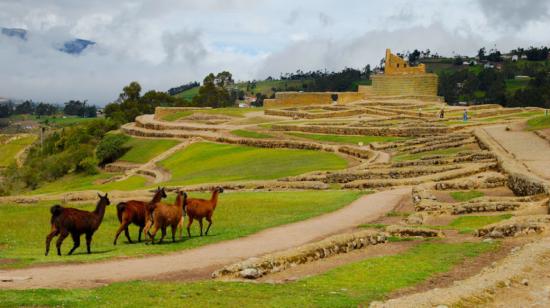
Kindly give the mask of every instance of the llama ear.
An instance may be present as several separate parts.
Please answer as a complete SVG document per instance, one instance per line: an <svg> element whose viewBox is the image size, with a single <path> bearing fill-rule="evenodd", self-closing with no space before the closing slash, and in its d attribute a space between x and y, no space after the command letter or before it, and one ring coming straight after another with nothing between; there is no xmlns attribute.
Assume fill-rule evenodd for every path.
<svg viewBox="0 0 550 308"><path fill-rule="evenodd" d="M106 199L108 197L108 193L106 193L105 196Z"/></svg>
<svg viewBox="0 0 550 308"><path fill-rule="evenodd" d="M97 193L98 197L101 198L103 197L99 194L101 193Z"/></svg>

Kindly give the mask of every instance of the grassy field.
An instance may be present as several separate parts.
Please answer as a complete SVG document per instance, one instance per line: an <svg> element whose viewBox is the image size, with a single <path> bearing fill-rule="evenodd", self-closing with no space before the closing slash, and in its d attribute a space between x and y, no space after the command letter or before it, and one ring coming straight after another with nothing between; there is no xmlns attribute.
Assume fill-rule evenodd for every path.
<svg viewBox="0 0 550 308"><path fill-rule="evenodd" d="M5 144L0 144L0 167L5 167L14 162L17 154L35 141L37 137L34 135L28 135L12 141Z"/></svg>
<svg viewBox="0 0 550 308"><path fill-rule="evenodd" d="M163 253L185 249L236 238L251 234L267 228L302 220L341 208L359 197L362 192L340 191L303 191L301 192L251 192L225 193L221 195L213 219L214 223L207 237L198 237L198 223L192 225L192 239L179 240L175 243L169 242L163 245L127 244L123 234L119 239L118 246L113 246L112 242L119 223L116 217L116 208L114 204L108 206L104 220L93 240L91 255L85 254L85 246L78 249L73 256L58 256L54 254L47 257L44 256L44 240L50 229L50 214L49 209L55 202L41 203L31 206L9 205L0 205L0 216L4 222L9 222L9 226L0 235L0 259L16 259L15 263L0 262L0 267L20 267L38 263L83 262L119 257L134 256ZM72 241L69 236L64 242L62 253L66 254L72 246ZM137 227L130 227L131 237L137 240ZM77 207L91 211L96 205L82 205ZM209 195L194 193L189 193L193 197L209 197ZM170 194L168 201L172 202L175 194Z"/></svg>
<svg viewBox="0 0 550 308"><path fill-rule="evenodd" d="M491 224L507 219L511 218L513 216L510 214L502 214L504 215L488 216L465 216L459 217L453 220L448 226L449 229L453 229L457 230L461 233L471 233L478 229L487 225Z"/></svg>
<svg viewBox="0 0 550 308"><path fill-rule="evenodd" d="M229 107L227 108L222 108L190 110L176 112L171 114L169 114L163 117L162 120L172 122L189 116L195 113L200 113L214 115L223 115L237 117L244 117L246 113L253 112L262 111L264 108L247 108Z"/></svg>
<svg viewBox="0 0 550 308"><path fill-rule="evenodd" d="M526 88L530 80L529 78L524 78L526 79L509 79L505 80L506 91L511 95L513 95L517 90L524 89Z"/></svg>
<svg viewBox="0 0 550 308"><path fill-rule="evenodd" d="M208 143L202 142L193 144L160 162L160 165L172 173L171 184L190 184L247 180L275 179L280 177L296 175L315 170L333 170L347 168L347 163L345 159L332 153L308 150L276 149L257 148L245 146Z"/></svg>
<svg viewBox="0 0 550 308"><path fill-rule="evenodd" d="M418 153L413 154L405 153L397 155L393 157L392 158L393 161L397 162L402 161L415 160L420 159L424 157L435 155L449 156L453 155L462 151L466 151L469 149L465 147L458 147L456 148L452 148L436 150Z"/></svg>
<svg viewBox="0 0 550 308"><path fill-rule="evenodd" d="M51 116L39 116L27 114L23 114L17 115L10 116L10 120L17 121L36 121L43 124L53 124L57 126L66 126L96 119L97 118L85 118L74 116L53 115Z"/></svg>
<svg viewBox="0 0 550 308"><path fill-rule="evenodd" d="M455 201L458 201L463 202L468 201L472 199L484 196L484 192L474 191L476 190L471 190L469 191L461 191L451 192L450 195Z"/></svg>
<svg viewBox="0 0 550 308"><path fill-rule="evenodd" d="M388 142L404 140L405 138L398 137L380 136L374 136L352 135L341 135L319 134L302 133L294 132L286 133L292 136L314 140L318 141L331 142L342 143L357 144L361 142L366 145L372 142Z"/></svg>
<svg viewBox="0 0 550 308"><path fill-rule="evenodd" d="M527 121L527 126L528 130L537 130L550 128L550 116L546 116L542 115L544 116L540 116L532 118Z"/></svg>
<svg viewBox="0 0 550 308"><path fill-rule="evenodd" d="M189 101L191 101L192 100L194 96L198 95L199 89L200 87L198 86L193 88L192 88L177 94L175 96L184 98L185 99Z"/></svg>
<svg viewBox="0 0 550 308"><path fill-rule="evenodd" d="M474 257L497 248L498 243L469 243L451 244L436 242L424 242L405 252L396 255L372 258L338 267L325 273L282 284L206 281L190 283L160 282L140 282L116 283L109 286L93 289L6 291L0 293L0 302L7 306L117 307L138 305L145 306L226 307L354 307L365 305L374 300L382 300L393 291L415 285L437 274L447 272L454 266L466 259Z"/></svg>
<svg viewBox="0 0 550 308"><path fill-rule="evenodd" d="M253 131L245 130L233 130L235 131L231 131L231 134L242 137L247 138L264 139L268 138L272 138L273 136L263 133Z"/></svg>
<svg viewBox="0 0 550 308"><path fill-rule="evenodd" d="M118 174L106 173L100 173L96 175L87 175L69 174L55 181L47 183L37 189L32 191L32 194L37 194L58 193L72 191L80 191L94 189L103 191L118 190L126 190L126 191L145 188L147 181L144 177L135 175L130 177L127 179L122 181L118 181L101 184L100 183Z"/></svg>
<svg viewBox="0 0 550 308"><path fill-rule="evenodd" d="M172 122L191 115L192 113L193 115L193 111L189 110L185 110L187 111L179 111L168 114L161 118L164 121Z"/></svg>
<svg viewBox="0 0 550 308"><path fill-rule="evenodd" d="M179 144L179 141L171 139L153 139L139 138L131 137L129 141L125 143L124 146L130 149L118 160L136 163L145 163L176 145Z"/></svg>

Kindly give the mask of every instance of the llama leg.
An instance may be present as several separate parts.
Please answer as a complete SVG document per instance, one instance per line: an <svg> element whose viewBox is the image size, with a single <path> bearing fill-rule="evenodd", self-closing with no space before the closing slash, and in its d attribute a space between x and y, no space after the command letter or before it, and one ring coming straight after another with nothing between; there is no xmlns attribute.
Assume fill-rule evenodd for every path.
<svg viewBox="0 0 550 308"><path fill-rule="evenodd" d="M208 235L209 230L212 224L212 220L211 217L206 217L206 219L208 222L209 223L205 233L205 235Z"/></svg>
<svg viewBox="0 0 550 308"><path fill-rule="evenodd" d="M166 226L163 226L161 229L161 237L159 241L159 243L162 243L164 238L166 235Z"/></svg>
<svg viewBox="0 0 550 308"><path fill-rule="evenodd" d="M200 227L200 236L203 236L203 224L202 217L198 219Z"/></svg>
<svg viewBox="0 0 550 308"><path fill-rule="evenodd" d="M150 239L152 236L150 232L149 232L153 224L152 225L152 221L146 218L146 222L145 225L143 229L143 235L145 239L146 241L148 235Z"/></svg>
<svg viewBox="0 0 550 308"><path fill-rule="evenodd" d="M59 230L53 225L52 224L52 229L50 233L47 235L46 240L46 250L45 255L47 256L49 252L50 248L50 244L52 239L59 234Z"/></svg>
<svg viewBox="0 0 550 308"><path fill-rule="evenodd" d="M138 238L138 242L141 242L141 238L144 227L142 226L140 226L139 229Z"/></svg>
<svg viewBox="0 0 550 308"><path fill-rule="evenodd" d="M184 220L183 215L179 222L177 226L177 230L178 228L180 232L180 239L183 239L183 228Z"/></svg>
<svg viewBox="0 0 550 308"><path fill-rule="evenodd" d="M172 237L172 241L175 242L175 236L179 223L174 225L171 225Z"/></svg>
<svg viewBox="0 0 550 308"><path fill-rule="evenodd" d="M128 225L125 228L125 235L129 243L131 244L133 243L131 239L129 234Z"/></svg>
<svg viewBox="0 0 550 308"><path fill-rule="evenodd" d="M191 238L190 229L190 227L193 221L193 218L191 217L189 217L189 220L187 225L187 229L188 237Z"/></svg>
<svg viewBox="0 0 550 308"><path fill-rule="evenodd" d="M86 233L86 237L87 253L90 254L91 254L91 244L93 233L93 232L89 233Z"/></svg>
<svg viewBox="0 0 550 308"><path fill-rule="evenodd" d="M119 227L116 233L115 238L113 244L114 245L116 245L117 241L118 238L120 234L123 230L127 229L127 225L126 221L123 221Z"/></svg>
<svg viewBox="0 0 550 308"><path fill-rule="evenodd" d="M80 245L80 234L74 233L71 234L74 243L73 247L68 254L68 255L72 255L72 254Z"/></svg>
<svg viewBox="0 0 550 308"><path fill-rule="evenodd" d="M61 246L64 240L68 235L69 234L68 231L64 230L60 232L60 234L56 243L57 252L60 257L61 255Z"/></svg>
<svg viewBox="0 0 550 308"><path fill-rule="evenodd" d="M154 244L154 239L159 228L156 224L153 228L153 232L150 234L149 234L151 242L151 244Z"/></svg>

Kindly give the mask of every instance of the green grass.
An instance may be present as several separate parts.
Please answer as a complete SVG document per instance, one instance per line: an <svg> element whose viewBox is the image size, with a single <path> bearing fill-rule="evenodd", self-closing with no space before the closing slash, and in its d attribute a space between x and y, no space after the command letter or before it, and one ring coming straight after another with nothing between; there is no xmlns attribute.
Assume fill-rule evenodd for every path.
<svg viewBox="0 0 550 308"><path fill-rule="evenodd" d="M413 286L437 274L447 272L465 259L474 257L497 248L498 243L470 243L450 244L435 242L424 242L405 252L396 255L372 258L338 267L322 274L283 284L207 281L188 283L166 282L145 282L139 281L113 284L108 286L94 289L53 290L49 289L15 291L13 290L0 292L0 301L3 305L10 306L117 307L127 306L204 307L354 307L365 305L374 300L382 300L393 291Z"/></svg>
<svg viewBox="0 0 550 308"><path fill-rule="evenodd" d="M407 138L396 137L382 136L373 136L351 135L341 135L319 134L315 134L292 132L286 133L292 136L326 142L346 143L353 144L357 144L361 142L366 145L372 142L386 142L401 141Z"/></svg>
<svg viewBox="0 0 550 308"><path fill-rule="evenodd" d="M231 134L242 137L247 138L263 139L270 138L274 138L271 135L257 132L253 131L243 130L235 130L231 131Z"/></svg>
<svg viewBox="0 0 550 308"><path fill-rule="evenodd" d="M528 86L530 79L526 78L524 79L509 79L505 80L506 90L508 94L513 95L517 90L524 89Z"/></svg>
<svg viewBox="0 0 550 308"><path fill-rule="evenodd" d="M50 215L49 208L56 202L44 202L30 206L12 205L0 205L0 216L6 228L0 234L0 258L13 258L20 261L14 264L4 264L0 261L0 267L20 267L28 265L49 262L53 263L66 262L84 262L119 257L133 257L143 255L164 253L196 247L225 240L233 239L251 234L267 228L290 223L302 220L339 209L357 199L363 193L347 191L302 191L300 192L251 192L225 193L220 196L209 235L205 237L198 237L198 222L192 226L192 238L167 243L163 245L127 244L124 236L120 236L118 246L112 246L114 235L119 225L114 204L108 206L104 220L98 231L94 236L91 255L85 254L85 246L78 249L73 256L64 256L60 257L56 255L44 256L44 240L50 229ZM69 236L63 244L62 253L66 254L72 246L72 241ZM137 227L133 226L130 231L133 239L137 238ZM209 197L209 194L190 193L190 197ZM82 209L91 210L95 205L78 205ZM175 194L169 194L169 202L173 201Z"/></svg>
<svg viewBox="0 0 550 308"><path fill-rule="evenodd" d="M188 110L184 111L179 111L165 115L162 119L163 121L167 121L172 122L180 119L181 118L186 117L194 113L192 112L194 111Z"/></svg>
<svg viewBox="0 0 550 308"><path fill-rule="evenodd" d="M131 137L129 141L125 143L124 147L129 147L129 150L118 160L136 163L145 163L164 152L178 144L179 144L179 141L171 139L153 139L139 138Z"/></svg>
<svg viewBox="0 0 550 308"><path fill-rule="evenodd" d="M37 189L32 191L31 194L37 194L58 193L72 191L79 191L95 189L103 191L118 190L123 190L128 191L143 188L146 186L147 181L144 177L135 175L130 177L127 180L111 182L103 184L99 184L97 183L108 179L118 174L106 173L100 173L96 175L90 175L70 174L52 182L47 183Z"/></svg>
<svg viewBox="0 0 550 308"><path fill-rule="evenodd" d="M459 217L453 220L448 226L452 229L458 230L461 233L471 233L478 229L487 225L491 224L507 219L511 218L513 216L510 214L502 214L504 215L490 216L465 216Z"/></svg>
<svg viewBox="0 0 550 308"><path fill-rule="evenodd" d="M455 201L465 202L475 198L481 197L485 195L483 192L475 191L476 190L472 190L468 191L459 191L451 192L450 195Z"/></svg>
<svg viewBox="0 0 550 308"><path fill-rule="evenodd" d="M393 161L396 162L412 160L416 160L420 159L424 157L435 155L450 156L458 153L462 151L467 151L468 149L469 148L462 147L458 147L456 148L452 148L435 150L431 151L424 152L412 154L406 153L400 154L393 157L392 158Z"/></svg>
<svg viewBox="0 0 550 308"><path fill-rule="evenodd" d="M534 111L520 112L509 114L491 117L485 118L480 119L480 121L485 122L495 122L500 120L504 120L518 118L527 118L543 114L543 111L535 110Z"/></svg>
<svg viewBox="0 0 550 308"><path fill-rule="evenodd" d="M347 168L347 161L336 154L310 150L276 149L257 148L245 146L208 143L204 142L193 144L160 162L160 165L172 173L171 184L183 184L216 183L243 180L252 180L273 179L300 174L317 170L333 170Z"/></svg>
<svg viewBox="0 0 550 308"><path fill-rule="evenodd" d="M542 115L544 116L540 116L532 118L527 121L527 126L528 130L538 130L550 128L550 116L546 116Z"/></svg>
<svg viewBox="0 0 550 308"><path fill-rule="evenodd" d="M0 167L5 167L9 165L14 162L17 154L31 144L36 140L36 136L32 135L28 135L12 141L8 143L4 144L0 144Z"/></svg>
<svg viewBox="0 0 550 308"><path fill-rule="evenodd" d="M191 101L192 100L194 96L198 95L199 89L200 87L198 86L193 88L192 88L182 92L175 95L177 97L181 97L189 101Z"/></svg>

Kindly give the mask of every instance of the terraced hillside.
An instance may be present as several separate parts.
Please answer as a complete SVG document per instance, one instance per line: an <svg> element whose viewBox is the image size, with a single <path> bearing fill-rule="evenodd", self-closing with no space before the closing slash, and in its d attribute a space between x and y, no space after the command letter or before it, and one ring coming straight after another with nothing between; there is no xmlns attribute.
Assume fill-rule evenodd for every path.
<svg viewBox="0 0 550 308"><path fill-rule="evenodd" d="M546 118L543 110L535 108L503 108L497 104L455 108L440 102L426 102L408 98L390 97L343 104L272 109L236 109L158 108L156 114L140 116L119 130L130 137L129 150L120 160L108 165L99 175L82 178L68 177L48 184L29 195L1 197L0 215L14 224L0 238L0 267L5 269L0 289L99 287L94 289L19 291L0 291L0 300L11 305L131 305L168 298L166 303L202 306L239 305L262 306L358 306L391 307L411 301L416 306L458 305L462 303L489 305L506 284L517 285L525 271L516 258L528 259L527 266L540 263L550 251L548 242L550 180L539 166L550 160L545 154L530 156L521 142L540 154L550 149L550 142L545 138ZM49 228L49 208L55 201L91 210L99 192L108 192L112 204L131 199L149 200L158 185L166 187L169 197L166 202L173 202L176 190L184 190L192 197L209 198L212 187L223 187L213 218L212 232L201 238L196 221L192 228L192 236L158 246L123 242L115 247L110 243L119 223L114 205L110 207L93 243L93 255L42 256L42 241ZM432 297L432 289L449 291ZM130 236L135 239L137 227L131 227ZM485 279L488 283L482 287L474 283ZM27 217L35 217L32 229Z"/></svg>

